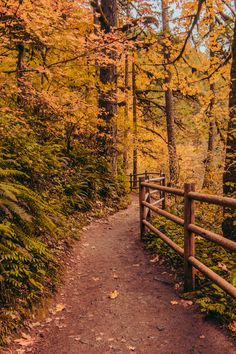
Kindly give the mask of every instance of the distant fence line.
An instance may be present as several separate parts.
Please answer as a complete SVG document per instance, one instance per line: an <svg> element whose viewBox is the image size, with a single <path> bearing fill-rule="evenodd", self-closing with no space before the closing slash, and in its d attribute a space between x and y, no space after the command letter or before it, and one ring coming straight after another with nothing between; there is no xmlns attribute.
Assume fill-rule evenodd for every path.
<svg viewBox="0 0 236 354"><path fill-rule="evenodd" d="M154 176L157 176L162 177L162 181L164 176L165 178L165 174L160 171L158 172L151 172L145 171L144 173L140 173L136 174L130 173L130 174L126 176L130 178L129 179L130 191L137 190L138 190L139 186L138 181L140 177L144 177L146 181L147 180L148 180L152 182L158 181L158 177L155 178Z"/></svg>

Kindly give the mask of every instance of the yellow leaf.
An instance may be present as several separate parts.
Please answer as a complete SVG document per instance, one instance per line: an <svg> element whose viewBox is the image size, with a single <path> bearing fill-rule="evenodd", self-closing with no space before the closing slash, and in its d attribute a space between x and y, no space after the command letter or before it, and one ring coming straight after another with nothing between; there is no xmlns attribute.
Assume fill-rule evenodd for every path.
<svg viewBox="0 0 236 354"><path fill-rule="evenodd" d="M228 327L229 327L229 328L232 332L236 332L236 321L234 321L230 323Z"/></svg>
<svg viewBox="0 0 236 354"><path fill-rule="evenodd" d="M65 309L65 305L63 304L57 304L56 308L56 312L60 312L64 310Z"/></svg>
<svg viewBox="0 0 236 354"><path fill-rule="evenodd" d="M173 305L177 305L178 303L179 302L174 300L169 302Z"/></svg>
<svg viewBox="0 0 236 354"><path fill-rule="evenodd" d="M135 350L135 347L131 346L128 346L128 350L133 351Z"/></svg>
<svg viewBox="0 0 236 354"><path fill-rule="evenodd" d="M114 291L110 293L108 297L111 299L116 299L118 297L119 293L117 290L114 290Z"/></svg>

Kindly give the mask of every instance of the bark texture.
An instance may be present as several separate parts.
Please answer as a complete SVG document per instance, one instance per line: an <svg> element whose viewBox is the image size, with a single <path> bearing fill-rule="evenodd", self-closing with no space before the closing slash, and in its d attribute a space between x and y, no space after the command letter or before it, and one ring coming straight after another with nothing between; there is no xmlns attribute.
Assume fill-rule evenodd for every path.
<svg viewBox="0 0 236 354"><path fill-rule="evenodd" d="M124 132L123 139L124 137L123 152L123 167L125 172L127 172L128 166L128 148L127 144L128 140L128 133L129 113L129 55L128 50L125 55L125 76L124 80L125 90L125 99L124 118ZM126 7L126 16L128 17L130 14L130 5L128 1L127 0Z"/></svg>
<svg viewBox="0 0 236 354"><path fill-rule="evenodd" d="M127 172L128 164L128 148L127 144L128 134L129 111L129 58L128 53L126 53L125 58L125 99L124 118L124 132L123 136L124 140L123 149L123 167L125 172Z"/></svg>
<svg viewBox="0 0 236 354"><path fill-rule="evenodd" d="M117 105L117 68L114 62L116 58L116 52L110 45L108 37L105 41L104 55L112 62L100 66L100 77L101 87L99 95L100 118L104 122L98 126L99 131L98 142L100 153L107 157L111 161L114 174L117 172L117 151L116 147L117 131L116 123ZM96 10L99 11L98 16L101 28L105 35L109 35L117 25L118 17L117 0L101 0L100 6L97 2L92 2L92 4Z"/></svg>
<svg viewBox="0 0 236 354"><path fill-rule="evenodd" d="M229 111L230 111L228 124L227 145L226 149L225 170L223 178L223 191L225 196L231 197L235 197L236 193L236 134L236 21L235 19L234 30L234 34L232 48L232 55L231 78L231 87L229 101ZM225 218L222 227L224 235L232 239L236 240L236 215L234 210L225 209Z"/></svg>
<svg viewBox="0 0 236 354"><path fill-rule="evenodd" d="M136 75L135 64L133 61L132 66L132 82L133 102L133 174L134 178L133 187L136 188L138 183L137 179L138 163L138 146L137 127L137 104L136 85Z"/></svg>
<svg viewBox="0 0 236 354"><path fill-rule="evenodd" d="M216 125L213 110L215 103L215 97L214 93L215 89L215 85L211 83L210 88L210 90L213 95L213 96L210 101L208 113L209 123L208 142L207 155L205 161L205 170L203 184L203 188L210 188L213 181L212 182L213 161L213 157L215 145L216 129Z"/></svg>
<svg viewBox="0 0 236 354"><path fill-rule="evenodd" d="M166 75L165 82L168 88L166 89L165 94L166 119L167 125L168 149L169 160L169 164L170 184L174 185L178 183L179 170L178 165L177 151L176 147L175 128L174 106L172 89L168 87L170 83L172 78L171 72L168 69L168 65L170 62L170 49L165 43L165 39L170 37L169 17L168 10L168 4L169 6L168 0L162 0L162 18L163 28L164 50L164 59L166 71Z"/></svg>

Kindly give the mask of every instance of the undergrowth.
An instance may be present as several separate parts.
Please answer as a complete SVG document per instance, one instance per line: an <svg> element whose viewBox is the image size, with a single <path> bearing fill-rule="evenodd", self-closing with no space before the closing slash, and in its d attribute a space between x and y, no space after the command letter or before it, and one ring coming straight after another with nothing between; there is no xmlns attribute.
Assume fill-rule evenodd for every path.
<svg viewBox="0 0 236 354"><path fill-rule="evenodd" d="M58 283L62 266L62 255L68 248L71 237L77 238L79 230L84 224L85 217L80 217L84 212L89 213L92 209L113 208L119 209L126 195L124 177L114 177L109 164L105 158L96 154L96 148L87 136L81 136L79 140L74 141L73 148L68 152L62 136L51 135L44 139L41 129L38 131L36 123L27 116L28 121L8 115L0 119L0 129L5 132L0 144L0 345L5 343L7 335L23 325L25 319L29 317L32 312L32 308L44 298L54 292ZM77 215L76 226L73 230L68 223L73 223L73 214Z"/></svg>
<svg viewBox="0 0 236 354"><path fill-rule="evenodd" d="M216 285L207 279L198 271L196 271L196 291L193 293L181 294L186 297L191 296L196 297L196 301L199 305L202 312L208 316L216 319L223 324L228 324L236 320L236 312L235 301ZM207 241L200 237L196 237L196 255L197 259L235 286L236 284L236 271L235 273L236 258L234 254L213 243ZM172 268L174 268L179 282L183 284L183 259L166 244L161 239L156 237L151 231L145 241L148 248L149 248L159 255L163 263L167 264ZM158 218L155 218L153 222L155 227L172 239L176 243L182 247L184 246L183 228L164 218L159 216ZM211 224L211 231L213 226ZM201 212L199 215L203 215Z"/></svg>

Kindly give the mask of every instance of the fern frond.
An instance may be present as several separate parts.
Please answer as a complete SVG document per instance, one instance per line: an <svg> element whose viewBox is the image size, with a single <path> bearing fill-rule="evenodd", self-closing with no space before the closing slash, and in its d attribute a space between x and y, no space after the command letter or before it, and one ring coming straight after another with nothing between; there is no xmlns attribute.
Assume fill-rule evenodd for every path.
<svg viewBox="0 0 236 354"><path fill-rule="evenodd" d="M6 207L9 211L10 212L16 215L21 219L26 222L32 222L32 216L27 213L23 208L16 203L13 202L5 198L0 198L0 207L4 212L4 210Z"/></svg>
<svg viewBox="0 0 236 354"><path fill-rule="evenodd" d="M28 176L24 173L20 171L13 169L4 169L0 167L0 179L4 179L10 177L26 177Z"/></svg>

